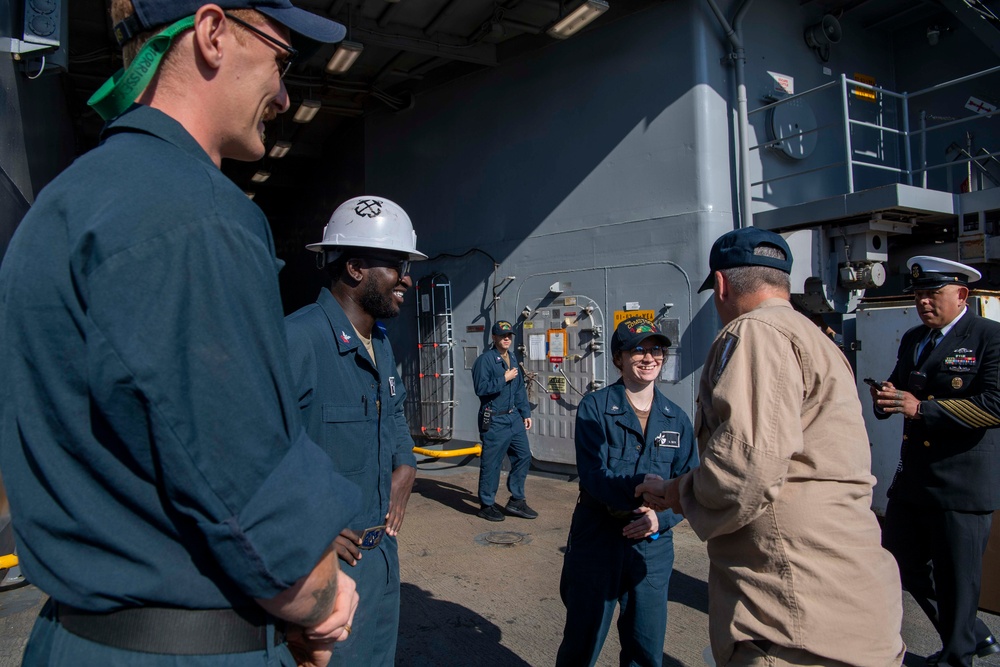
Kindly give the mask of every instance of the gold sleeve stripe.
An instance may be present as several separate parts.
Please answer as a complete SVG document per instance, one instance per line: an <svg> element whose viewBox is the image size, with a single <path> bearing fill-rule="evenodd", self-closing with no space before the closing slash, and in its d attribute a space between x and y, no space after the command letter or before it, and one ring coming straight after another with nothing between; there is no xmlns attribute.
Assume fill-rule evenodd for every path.
<svg viewBox="0 0 1000 667"><path fill-rule="evenodd" d="M945 399L938 401L939 405L945 410L953 415L961 421L975 428L988 428L1000 425L1000 418L997 417L979 407L972 402L966 399Z"/></svg>

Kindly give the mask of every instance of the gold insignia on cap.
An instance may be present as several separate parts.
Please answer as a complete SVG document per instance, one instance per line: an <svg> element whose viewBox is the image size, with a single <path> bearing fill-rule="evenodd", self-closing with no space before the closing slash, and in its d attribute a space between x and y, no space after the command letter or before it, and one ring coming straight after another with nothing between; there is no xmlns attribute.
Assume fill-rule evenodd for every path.
<svg viewBox="0 0 1000 667"><path fill-rule="evenodd" d="M922 272L920 264L914 263L911 268L911 275L914 279L919 278Z"/></svg>
<svg viewBox="0 0 1000 667"><path fill-rule="evenodd" d="M959 389L964 385L962 377L954 377L951 382L952 389Z"/></svg>
<svg viewBox="0 0 1000 667"><path fill-rule="evenodd" d="M632 318L626 321L626 326L629 331L634 334L639 333L656 333L656 330L651 322L646 318Z"/></svg>

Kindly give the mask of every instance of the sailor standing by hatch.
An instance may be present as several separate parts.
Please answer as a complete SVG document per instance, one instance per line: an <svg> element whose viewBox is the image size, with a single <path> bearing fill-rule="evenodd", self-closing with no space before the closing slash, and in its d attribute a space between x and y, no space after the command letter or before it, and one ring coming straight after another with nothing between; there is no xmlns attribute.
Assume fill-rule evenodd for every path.
<svg viewBox="0 0 1000 667"><path fill-rule="evenodd" d="M539 514L527 504L525 496L525 483L531 460L527 431L531 429L532 421L525 383L520 371L517 357L512 349L513 327L509 321L498 320L491 329L493 346L482 353L475 361L472 371L475 392L481 403L477 420L483 447L481 456L478 492L481 508L477 516L490 521L499 522L505 519L503 511L525 519L535 519ZM506 483L511 496L503 510L494 503L504 455L510 456L511 470Z"/></svg>
<svg viewBox="0 0 1000 667"><path fill-rule="evenodd" d="M655 387L671 340L644 317L630 317L619 324L611 340L612 361L623 377L607 388L585 395L577 411L575 434L576 463L579 474L580 497L573 514L560 582L560 596L566 607L565 628L556 661L557 666L595 665L602 650L616 608L620 609L617 627L620 640L620 665L661 666L666 629L668 588L674 558L672 528L684 518L671 510L654 511L635 497L635 487L649 477L672 479L694 468L699 462L693 428L686 414Z"/></svg>
<svg viewBox="0 0 1000 667"><path fill-rule="evenodd" d="M362 489L362 513L335 539L334 548L354 580L365 606L354 616L352 635L335 649L331 665L391 666L394 662L399 618L400 589L397 536L415 477L416 460L404 413L405 392L382 320L398 316L406 292L412 285L408 274L410 261L427 259L416 248L416 235L406 211L384 197L365 196L350 199L335 209L320 242L309 245L331 277L331 287L322 289L315 304L304 307L286 318L294 384L307 433L332 457L335 469Z"/></svg>

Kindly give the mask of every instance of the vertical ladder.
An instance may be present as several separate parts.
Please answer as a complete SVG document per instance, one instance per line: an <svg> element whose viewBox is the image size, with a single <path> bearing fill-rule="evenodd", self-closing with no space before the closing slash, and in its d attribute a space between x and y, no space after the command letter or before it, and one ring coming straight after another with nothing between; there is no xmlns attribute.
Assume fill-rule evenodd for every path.
<svg viewBox="0 0 1000 667"><path fill-rule="evenodd" d="M450 283L444 274L437 273L419 279L417 286L417 322L419 367L417 400L419 405L416 422L411 422L412 435L431 441L446 441L451 439L454 431L454 364L453 360L454 334Z"/></svg>

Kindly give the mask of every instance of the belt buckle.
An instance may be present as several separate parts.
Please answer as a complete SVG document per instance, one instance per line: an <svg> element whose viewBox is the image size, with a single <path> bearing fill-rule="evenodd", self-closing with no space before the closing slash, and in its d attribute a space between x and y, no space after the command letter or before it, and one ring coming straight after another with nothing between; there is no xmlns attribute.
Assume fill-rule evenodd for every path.
<svg viewBox="0 0 1000 667"><path fill-rule="evenodd" d="M378 546L385 532L385 524L380 525L367 528L363 531L359 547L364 550L370 550Z"/></svg>

